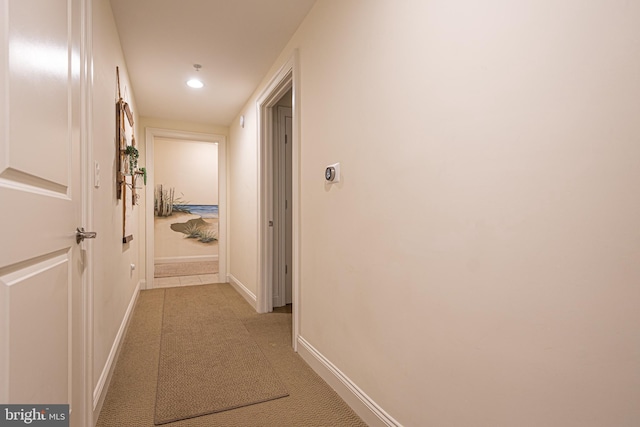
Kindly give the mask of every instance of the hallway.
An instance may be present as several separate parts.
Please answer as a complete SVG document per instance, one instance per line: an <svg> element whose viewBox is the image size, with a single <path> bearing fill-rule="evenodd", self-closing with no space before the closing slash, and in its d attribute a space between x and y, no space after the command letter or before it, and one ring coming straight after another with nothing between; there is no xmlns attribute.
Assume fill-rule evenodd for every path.
<svg viewBox="0 0 640 427"><path fill-rule="evenodd" d="M323 382L291 348L291 308L283 307L269 314L257 314L229 284L212 284L192 287L189 291L206 291L216 293L226 308L230 307L244 325L269 361L290 394L286 397L231 410L170 423L164 425L180 427L212 426L239 427L262 426L321 427L366 426L327 384ZM97 426L102 427L150 427L154 425L154 415L164 294L164 288L141 292L131 320Z"/></svg>
<svg viewBox="0 0 640 427"><path fill-rule="evenodd" d="M309 421L299 410L310 400L327 410L341 403L325 386L308 387L320 377L371 427L455 426L494 427L640 427L640 107L640 0L526 0L522 1L368 0L3 0L0 81L0 236L0 404L71 404L70 427L152 425L161 322L160 296L199 285L217 289L235 304L247 330L261 330L256 337L283 379L304 360L302 384L288 383L292 397L182 422L175 425L248 425L234 416L247 415L250 425L348 425L352 417ZM185 201L219 207L218 279L197 273L155 280L155 262L202 254L155 252L153 215L158 183L185 193ZM218 200L203 201L159 173L155 138L218 143ZM267 312L289 294L273 287L276 276L291 278L292 315ZM283 142L273 118L278 100L291 89L291 120L285 113ZM179 227L201 243L211 243L211 231L184 217ZM275 174L274 157L291 151L291 174ZM272 245L280 229L289 245ZM284 209L274 190L285 187ZM272 326L282 335L261 334ZM179 169L190 170L203 155Z"/></svg>

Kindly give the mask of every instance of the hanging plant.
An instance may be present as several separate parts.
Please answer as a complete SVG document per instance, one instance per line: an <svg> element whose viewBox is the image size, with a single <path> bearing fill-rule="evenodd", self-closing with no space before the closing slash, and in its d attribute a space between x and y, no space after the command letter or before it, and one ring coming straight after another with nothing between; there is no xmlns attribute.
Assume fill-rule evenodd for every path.
<svg viewBox="0 0 640 427"><path fill-rule="evenodd" d="M128 145L125 150L125 155L129 156L128 157L130 170L130 174L134 175L137 168L137 164L139 156L139 152L136 147L132 145Z"/></svg>

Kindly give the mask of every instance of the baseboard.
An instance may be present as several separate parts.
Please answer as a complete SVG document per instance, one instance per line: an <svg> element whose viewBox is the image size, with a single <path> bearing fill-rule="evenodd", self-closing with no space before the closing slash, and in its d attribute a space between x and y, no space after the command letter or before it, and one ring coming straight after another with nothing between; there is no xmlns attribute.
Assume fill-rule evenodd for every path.
<svg viewBox="0 0 640 427"><path fill-rule="evenodd" d="M227 275L229 282L239 294L243 296L248 303L255 309L257 310L257 299L255 295L245 286L237 279L231 274Z"/></svg>
<svg viewBox="0 0 640 427"><path fill-rule="evenodd" d="M135 289L132 297L126 311L106 362L93 393L93 414L94 426L97 420L103 405L107 390L113 374L115 363L120 352L123 340L131 318L132 313L142 285L142 281L139 281Z"/></svg>
<svg viewBox="0 0 640 427"><path fill-rule="evenodd" d="M219 257L218 255L201 255L197 256L190 256L168 257L159 257L153 259L156 264L168 263L185 262L191 262L214 261L218 261Z"/></svg>
<svg viewBox="0 0 640 427"><path fill-rule="evenodd" d="M367 395L349 378L307 341L299 335L298 340L298 353L316 373L336 391L340 396L363 420L369 427L403 427L400 423L394 419Z"/></svg>

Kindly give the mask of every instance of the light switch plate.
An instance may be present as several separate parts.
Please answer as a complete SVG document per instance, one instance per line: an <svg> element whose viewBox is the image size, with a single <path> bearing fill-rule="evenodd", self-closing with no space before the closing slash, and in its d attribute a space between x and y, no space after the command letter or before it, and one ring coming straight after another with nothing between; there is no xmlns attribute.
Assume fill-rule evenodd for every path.
<svg viewBox="0 0 640 427"><path fill-rule="evenodd" d="M94 186L95 188L99 188L100 186L100 166L98 162L96 160L94 163Z"/></svg>

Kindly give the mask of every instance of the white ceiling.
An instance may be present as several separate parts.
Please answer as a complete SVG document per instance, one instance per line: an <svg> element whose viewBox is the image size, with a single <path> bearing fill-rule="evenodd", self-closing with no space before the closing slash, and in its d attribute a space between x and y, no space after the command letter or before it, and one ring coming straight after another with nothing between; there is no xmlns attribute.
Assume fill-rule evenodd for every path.
<svg viewBox="0 0 640 427"><path fill-rule="evenodd" d="M110 0L132 85L139 115L151 117L221 125L229 125L264 76L313 5L316 0ZM186 86L186 81L197 74L206 85L201 89L193 89ZM196 74L193 66L197 63L203 66Z"/></svg>

